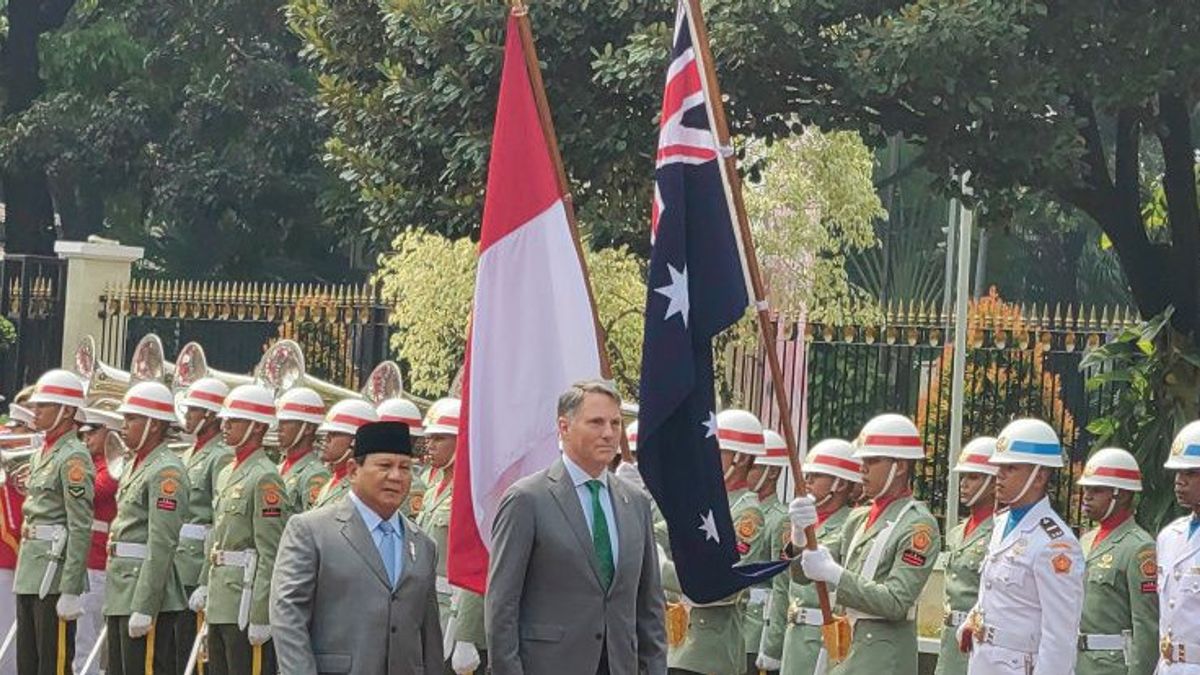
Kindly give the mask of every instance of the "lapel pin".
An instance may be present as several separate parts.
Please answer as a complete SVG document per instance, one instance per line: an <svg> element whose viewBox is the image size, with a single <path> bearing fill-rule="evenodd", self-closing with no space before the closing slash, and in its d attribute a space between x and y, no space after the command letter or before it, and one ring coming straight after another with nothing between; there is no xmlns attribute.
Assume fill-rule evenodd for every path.
<svg viewBox="0 0 1200 675"><path fill-rule="evenodd" d="M408 541L409 547L410 559L414 562L416 559L416 549L414 541Z"/></svg>

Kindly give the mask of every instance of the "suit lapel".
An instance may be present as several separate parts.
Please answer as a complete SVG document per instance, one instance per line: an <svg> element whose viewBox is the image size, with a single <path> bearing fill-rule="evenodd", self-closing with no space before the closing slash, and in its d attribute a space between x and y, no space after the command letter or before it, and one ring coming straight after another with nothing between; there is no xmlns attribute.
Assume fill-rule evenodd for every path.
<svg viewBox="0 0 1200 675"><path fill-rule="evenodd" d="M619 549L627 554L618 556L618 567L615 573L613 582L609 587L610 594L618 581L623 575L637 574L639 570L638 560L631 552L641 549L638 539L642 529L637 527L638 514L634 502L630 497L628 487L620 483L614 476L610 475L608 481L610 496L612 503L615 523L613 525L617 530Z"/></svg>
<svg viewBox="0 0 1200 675"><path fill-rule="evenodd" d="M589 565L593 571L596 582L600 586L600 574L595 549L575 487L561 459L559 459L547 470L547 477L550 482L550 491L564 515L568 524L580 543L581 547L587 554Z"/></svg>
<svg viewBox="0 0 1200 675"><path fill-rule="evenodd" d="M402 560L400 573L395 586L395 591L398 591L408 579L412 576L416 562L417 548L413 525L407 518L400 516L400 523L404 533L404 544L403 549L400 554Z"/></svg>
<svg viewBox="0 0 1200 675"><path fill-rule="evenodd" d="M336 505L339 510L337 517L342 523L341 532L351 546L373 572L381 583L391 590L391 585L384 568L382 559L371 535L368 531L352 500L344 499Z"/></svg>

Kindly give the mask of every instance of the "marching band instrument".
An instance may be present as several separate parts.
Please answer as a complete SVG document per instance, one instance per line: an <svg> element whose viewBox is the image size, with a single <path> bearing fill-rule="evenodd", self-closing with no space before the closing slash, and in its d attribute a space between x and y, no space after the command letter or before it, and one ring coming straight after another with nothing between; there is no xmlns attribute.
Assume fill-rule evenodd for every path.
<svg viewBox="0 0 1200 675"><path fill-rule="evenodd" d="M40 433L18 434L0 435L0 483L5 482L10 475L14 475L25 469L36 452L41 450L44 440L44 434Z"/></svg>
<svg viewBox="0 0 1200 675"><path fill-rule="evenodd" d="M173 389L180 395L194 382L205 377L210 377L220 380L232 388L244 384L254 384L258 379L253 372L249 375L243 375L221 371L209 366L205 352L202 346L196 342L188 342L180 351L173 366L174 373L173 382ZM260 368L256 367L255 372Z"/></svg>
<svg viewBox="0 0 1200 675"><path fill-rule="evenodd" d="M281 339L268 349L260 365L259 374L264 383L275 390L277 395L292 388L301 386L313 389L328 403L347 398L364 399L376 405L384 400L402 395L404 391L401 371L394 361L384 361L374 368L361 391L356 391L324 381L307 374L305 360L302 349L298 343L289 339Z"/></svg>
<svg viewBox="0 0 1200 675"><path fill-rule="evenodd" d="M134 350L129 371L123 371L98 359L95 339L90 335L84 336L75 352L75 369L87 385L88 401L104 398L120 399L129 387L141 381L165 381L166 365L161 339L157 335L148 334L139 341Z"/></svg>

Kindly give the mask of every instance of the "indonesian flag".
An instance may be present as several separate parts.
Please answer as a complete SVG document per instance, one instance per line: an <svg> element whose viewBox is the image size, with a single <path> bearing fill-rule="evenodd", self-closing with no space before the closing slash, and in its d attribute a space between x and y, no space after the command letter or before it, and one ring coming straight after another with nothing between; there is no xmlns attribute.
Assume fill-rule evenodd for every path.
<svg viewBox="0 0 1200 675"><path fill-rule="evenodd" d="M559 455L556 419L557 398L573 382L600 376L599 352L586 279L569 223L555 168L539 118L516 17L510 16L486 191L473 312L466 354L448 550L448 574L450 583L482 594L486 583L491 527L500 499L515 480L548 467Z"/></svg>

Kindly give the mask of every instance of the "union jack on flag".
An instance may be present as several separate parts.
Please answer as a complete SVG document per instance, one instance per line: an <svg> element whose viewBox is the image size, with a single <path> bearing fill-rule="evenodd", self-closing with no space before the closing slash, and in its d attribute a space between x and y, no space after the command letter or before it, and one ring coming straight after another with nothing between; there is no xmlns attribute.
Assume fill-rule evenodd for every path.
<svg viewBox="0 0 1200 675"><path fill-rule="evenodd" d="M683 591L695 602L712 602L755 584L786 568L786 561L740 565L728 499L724 485L717 441L712 338L741 318L752 297L724 162L716 133L702 58L695 39L698 16L692 16L687 0L680 0L661 116L652 213L652 239L639 403L639 468L667 523L676 570Z"/></svg>

